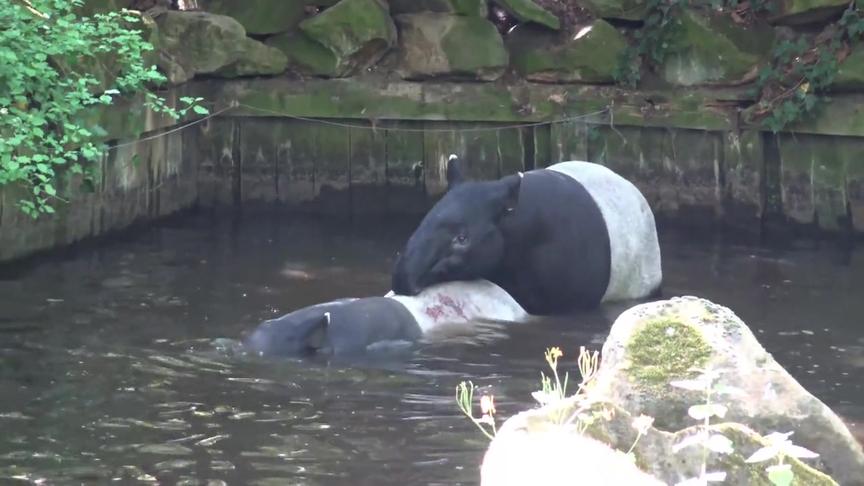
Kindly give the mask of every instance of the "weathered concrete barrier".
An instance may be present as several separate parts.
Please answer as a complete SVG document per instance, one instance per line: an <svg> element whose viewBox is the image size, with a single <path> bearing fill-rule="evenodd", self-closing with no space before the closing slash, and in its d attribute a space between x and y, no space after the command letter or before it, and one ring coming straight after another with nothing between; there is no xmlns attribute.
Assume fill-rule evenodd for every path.
<svg viewBox="0 0 864 486"><path fill-rule="evenodd" d="M425 211L443 190L446 157L457 152L467 164L468 176L485 179L577 158L606 164L635 183L644 192L659 221L713 227L729 227L759 233L766 222L779 222L786 227L846 235L864 234L864 166L858 161L864 153L864 114L859 109L862 95L837 95L814 120L777 135L741 123L737 107L748 98L743 89L677 89L673 91L625 91L610 87L516 83L395 82L382 79L299 80L265 79L192 81L168 94L203 96L220 115L180 130L133 103L101 114L100 124L109 130L108 145L118 145L101 160L96 183L83 190L74 180L64 181L61 195L70 202L58 206L58 216L33 221L15 210L16 188L0 189L0 262L66 244L193 207L275 204L288 209L345 215Z"/></svg>

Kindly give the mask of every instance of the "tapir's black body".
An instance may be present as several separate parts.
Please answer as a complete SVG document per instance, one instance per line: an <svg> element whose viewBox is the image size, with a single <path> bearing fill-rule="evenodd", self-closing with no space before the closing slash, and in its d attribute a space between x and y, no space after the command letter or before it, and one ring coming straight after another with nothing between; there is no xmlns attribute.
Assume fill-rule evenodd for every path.
<svg viewBox="0 0 864 486"><path fill-rule="evenodd" d="M248 351L265 356L300 356L314 354L348 355L365 353L369 346L390 341L415 341L423 335L414 317L407 308L394 299L382 297L372 297L359 299L345 299L303 308L278 318L263 322L243 343Z"/></svg>
<svg viewBox="0 0 864 486"><path fill-rule="evenodd" d="M429 212L411 237L396 263L393 274L393 289L397 294L414 295L429 285L450 280L488 279L505 289L531 314L541 315L597 306L603 297L610 279L610 250L609 235L600 209L587 190L573 178L553 170L537 170L521 175L511 175L496 181L462 182L452 163L448 172L450 189Z"/></svg>
<svg viewBox="0 0 864 486"><path fill-rule="evenodd" d="M605 292L610 277L610 250L608 233L600 210L585 188L571 177L554 171L545 170L531 173L522 180L519 202L511 213L503 217L500 225L505 242L505 253L500 265L490 277L491 281L506 289L529 313L542 314L556 313L578 308L592 307L599 303Z"/></svg>

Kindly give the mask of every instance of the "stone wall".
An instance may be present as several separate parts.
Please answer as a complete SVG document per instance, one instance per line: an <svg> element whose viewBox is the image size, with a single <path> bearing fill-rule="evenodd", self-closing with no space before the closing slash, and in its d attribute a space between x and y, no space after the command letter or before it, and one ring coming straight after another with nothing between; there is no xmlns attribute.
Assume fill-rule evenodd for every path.
<svg viewBox="0 0 864 486"><path fill-rule="evenodd" d="M423 213L443 191L447 155L457 152L467 164L468 176L483 180L577 158L606 164L634 182L643 191L661 221L695 227L729 227L759 234L767 223L836 235L864 235L864 143L859 95L837 96L818 118L777 135L741 123L734 107L744 92L693 89L668 92L640 92L574 85L412 82L371 79L299 81L280 79L194 81L168 94L172 98L183 95L202 96L214 102L219 115L182 129L129 104L101 114L102 124L115 130L108 137L113 148L101 161L96 185L82 187L77 180L65 180L59 193L70 202L58 205L58 215L33 221L15 209L16 188L0 190L0 260L8 260L127 227L134 222L149 221L185 208L275 205L285 210L341 215Z"/></svg>

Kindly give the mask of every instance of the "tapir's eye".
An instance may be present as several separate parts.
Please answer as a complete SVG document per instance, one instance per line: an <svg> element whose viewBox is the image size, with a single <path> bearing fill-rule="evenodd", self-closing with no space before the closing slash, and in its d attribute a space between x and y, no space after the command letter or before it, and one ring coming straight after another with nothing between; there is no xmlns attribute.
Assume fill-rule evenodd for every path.
<svg viewBox="0 0 864 486"><path fill-rule="evenodd" d="M453 239L453 244L457 246L465 246L467 245L469 240L467 235L463 233L458 233Z"/></svg>

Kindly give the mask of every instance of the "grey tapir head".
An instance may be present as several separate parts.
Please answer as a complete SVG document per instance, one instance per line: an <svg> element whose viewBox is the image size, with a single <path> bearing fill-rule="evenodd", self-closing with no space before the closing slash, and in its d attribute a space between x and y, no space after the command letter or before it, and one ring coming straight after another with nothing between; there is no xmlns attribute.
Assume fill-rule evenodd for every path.
<svg viewBox="0 0 864 486"><path fill-rule="evenodd" d="M448 190L439 202L431 209L411 236L396 263L392 276L392 288L395 293L403 295L414 295L433 284L449 281L488 278L500 263L504 255L504 239L500 225L504 216L516 206L521 182L521 174L508 176L495 181L473 182L465 181L460 171L458 159L451 154L447 170Z"/></svg>
<svg viewBox="0 0 864 486"><path fill-rule="evenodd" d="M363 354L374 345L387 342L412 342L420 338L422 334L412 314L401 304L392 299L380 297L371 297L359 299L344 299L306 307L277 318L263 322L243 342L248 351L265 356L305 356L319 354L334 355Z"/></svg>

